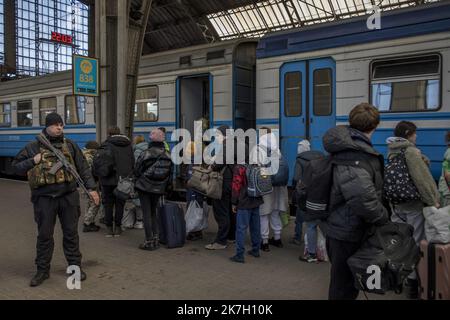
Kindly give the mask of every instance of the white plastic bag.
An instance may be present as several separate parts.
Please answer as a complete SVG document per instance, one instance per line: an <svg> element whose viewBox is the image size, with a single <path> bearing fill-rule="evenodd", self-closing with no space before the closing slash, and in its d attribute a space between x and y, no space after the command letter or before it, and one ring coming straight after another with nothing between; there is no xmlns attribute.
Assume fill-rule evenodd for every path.
<svg viewBox="0 0 450 320"><path fill-rule="evenodd" d="M136 219L136 213L135 206L132 201L126 201L124 208L124 212L123 217L121 223L123 228L129 229L133 229Z"/></svg>
<svg viewBox="0 0 450 320"><path fill-rule="evenodd" d="M318 260L321 261L329 261L326 248L326 241L324 236L320 228L317 225L317 238L316 255ZM307 235L305 232L304 239L304 244L305 242L304 249L304 256L306 256L308 252L307 253L308 242Z"/></svg>
<svg viewBox="0 0 450 320"><path fill-rule="evenodd" d="M194 232L203 230L204 224L204 210L195 199L191 201L188 207L185 215L186 227L186 233Z"/></svg>
<svg viewBox="0 0 450 320"><path fill-rule="evenodd" d="M427 241L431 243L450 243L450 206L438 209L435 207L426 207L422 210L425 218L425 233Z"/></svg>
<svg viewBox="0 0 450 320"><path fill-rule="evenodd" d="M328 261L329 259L327 254L326 245L326 241L324 236L320 228L318 228L317 233L318 233L317 248L317 257L319 261Z"/></svg>

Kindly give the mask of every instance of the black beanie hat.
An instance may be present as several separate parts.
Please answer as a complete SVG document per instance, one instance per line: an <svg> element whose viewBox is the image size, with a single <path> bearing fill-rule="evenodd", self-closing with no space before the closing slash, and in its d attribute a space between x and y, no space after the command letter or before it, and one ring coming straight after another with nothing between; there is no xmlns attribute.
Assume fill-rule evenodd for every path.
<svg viewBox="0 0 450 320"><path fill-rule="evenodd" d="M45 121L45 126L48 127L52 125L60 124L64 124L62 117L57 113L56 112L52 112L47 115Z"/></svg>

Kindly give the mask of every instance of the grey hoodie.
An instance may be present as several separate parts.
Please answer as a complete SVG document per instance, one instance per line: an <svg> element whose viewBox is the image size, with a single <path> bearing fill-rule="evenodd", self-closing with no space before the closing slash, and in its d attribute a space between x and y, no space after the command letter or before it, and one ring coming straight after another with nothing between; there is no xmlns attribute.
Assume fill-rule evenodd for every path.
<svg viewBox="0 0 450 320"><path fill-rule="evenodd" d="M408 170L414 183L417 188L423 202L428 206L433 206L439 202L439 194L436 183L432 176L428 166L429 160L426 156L422 155L421 152L413 143L406 139L399 137L391 137L386 140L388 147L388 158L399 154L403 148L405 152L406 163L408 167Z"/></svg>

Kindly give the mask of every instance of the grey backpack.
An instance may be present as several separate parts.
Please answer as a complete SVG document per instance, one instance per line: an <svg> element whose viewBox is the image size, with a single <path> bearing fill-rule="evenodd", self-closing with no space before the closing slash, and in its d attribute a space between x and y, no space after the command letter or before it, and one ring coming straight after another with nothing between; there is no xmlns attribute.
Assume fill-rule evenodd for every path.
<svg viewBox="0 0 450 320"><path fill-rule="evenodd" d="M126 177L126 178L119 177L119 181L117 186L114 191L114 195L119 199L125 201L131 199L136 198L135 187L134 179L130 177Z"/></svg>
<svg viewBox="0 0 450 320"><path fill-rule="evenodd" d="M249 165L246 167L247 189L247 193L249 197L260 197L267 194L271 193L273 190L272 180L271 176L265 172L266 168L256 165Z"/></svg>

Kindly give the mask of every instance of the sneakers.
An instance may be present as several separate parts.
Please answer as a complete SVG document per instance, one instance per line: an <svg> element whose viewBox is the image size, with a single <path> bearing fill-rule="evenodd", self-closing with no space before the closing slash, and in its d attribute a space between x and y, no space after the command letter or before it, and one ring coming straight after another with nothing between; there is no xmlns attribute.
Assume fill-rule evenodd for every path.
<svg viewBox="0 0 450 320"><path fill-rule="evenodd" d="M257 251L250 250L246 252L248 253L247 254L252 256L256 258L259 258L260 256L260 255L259 251L255 252Z"/></svg>
<svg viewBox="0 0 450 320"><path fill-rule="evenodd" d="M230 259L232 262L241 263L245 263L245 261L243 257L235 255L236 256L230 257Z"/></svg>
<svg viewBox="0 0 450 320"><path fill-rule="evenodd" d="M95 225L95 223L92 223L88 225L87 224L83 224L83 232L98 232L100 230L100 226Z"/></svg>
<svg viewBox="0 0 450 320"><path fill-rule="evenodd" d="M107 231L105 237L109 238L114 237L114 230L112 226L107 226Z"/></svg>
<svg viewBox="0 0 450 320"><path fill-rule="evenodd" d="M49 278L49 273L47 272L38 271L33 277L30 282L30 286L32 287L36 287L42 284L45 280Z"/></svg>
<svg viewBox="0 0 450 320"><path fill-rule="evenodd" d="M299 260L309 263L317 263L318 261L317 256L314 254L308 253L304 256L300 256L299 259Z"/></svg>
<svg viewBox="0 0 450 320"><path fill-rule="evenodd" d="M270 238L269 240L269 244L276 247L281 248L283 248L283 245L281 239L275 240L274 238Z"/></svg>
<svg viewBox="0 0 450 320"><path fill-rule="evenodd" d="M143 229L144 227L143 221L138 221L134 224L134 228L137 229Z"/></svg>
<svg viewBox="0 0 450 320"><path fill-rule="evenodd" d="M120 226L116 226L114 232L114 237L119 237L121 236L123 231L122 232L122 227Z"/></svg>
<svg viewBox="0 0 450 320"><path fill-rule="evenodd" d="M159 240L157 244L155 241L145 241L143 244L139 245L139 249L149 251L153 251L159 249Z"/></svg>
<svg viewBox="0 0 450 320"><path fill-rule="evenodd" d="M222 250L227 248L227 245L222 245L218 243L214 242L216 243L209 244L205 246L205 249L210 250Z"/></svg>
<svg viewBox="0 0 450 320"><path fill-rule="evenodd" d="M267 243L262 243L261 246L261 250L265 252L269 252L270 251L269 244Z"/></svg>

